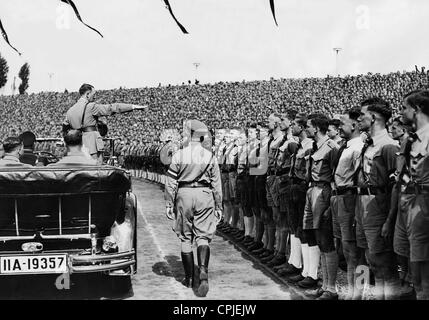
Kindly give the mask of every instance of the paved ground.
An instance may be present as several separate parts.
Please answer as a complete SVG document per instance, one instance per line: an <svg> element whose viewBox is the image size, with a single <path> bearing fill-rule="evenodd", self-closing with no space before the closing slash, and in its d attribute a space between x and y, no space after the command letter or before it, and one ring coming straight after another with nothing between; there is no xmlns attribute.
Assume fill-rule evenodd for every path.
<svg viewBox="0 0 429 320"><path fill-rule="evenodd" d="M180 258L180 243L171 228L171 223L164 215L163 193L159 185L138 180L133 181L133 190L139 200L138 233L138 273L130 280L116 284L101 276L72 276L70 290L57 290L54 285L56 277L51 275L43 276L0 278L0 299L134 299L138 300L163 299L172 300L176 299L195 300L211 299L242 300L252 299L261 300L287 300L300 298L281 281L277 279L269 272L250 257L240 251L226 238L216 235L211 245L211 257L209 269L209 276L210 290L206 298L200 298L196 296L192 289L185 288L180 283L184 274Z"/></svg>

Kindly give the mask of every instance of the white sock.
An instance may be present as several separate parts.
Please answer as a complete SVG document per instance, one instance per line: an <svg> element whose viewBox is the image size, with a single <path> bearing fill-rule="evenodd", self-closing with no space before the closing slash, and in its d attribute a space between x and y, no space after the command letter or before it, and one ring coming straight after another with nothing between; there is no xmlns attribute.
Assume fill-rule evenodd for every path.
<svg viewBox="0 0 429 320"><path fill-rule="evenodd" d="M309 274L310 261L309 260L309 247L307 243L301 245L302 258L303 262L303 266L302 275L303 277L307 277Z"/></svg>
<svg viewBox="0 0 429 320"><path fill-rule="evenodd" d="M246 230L248 230L248 235L251 236L253 235L254 227L254 218L253 216L251 217L244 217L244 219L247 219L248 227Z"/></svg>
<svg viewBox="0 0 429 320"><path fill-rule="evenodd" d="M288 263L299 269L302 268L301 242L300 239L291 234L290 236L290 240L291 248L290 257Z"/></svg>
<svg viewBox="0 0 429 320"><path fill-rule="evenodd" d="M250 234L250 222L248 217L244 217L244 224L245 236L249 236Z"/></svg>
<svg viewBox="0 0 429 320"><path fill-rule="evenodd" d="M320 250L318 246L311 246L313 247L309 247L309 262L310 264L308 272L308 276L316 280L318 277L318 271L320 260Z"/></svg>

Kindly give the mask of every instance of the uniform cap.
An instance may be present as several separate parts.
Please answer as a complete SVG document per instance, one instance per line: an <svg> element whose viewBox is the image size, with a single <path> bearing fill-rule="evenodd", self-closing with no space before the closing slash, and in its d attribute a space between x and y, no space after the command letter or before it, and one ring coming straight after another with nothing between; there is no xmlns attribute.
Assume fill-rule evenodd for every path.
<svg viewBox="0 0 429 320"><path fill-rule="evenodd" d="M188 120L185 124L184 128L186 133L191 133L188 135L199 136L204 136L208 134L209 132L208 128L203 122L196 120Z"/></svg>

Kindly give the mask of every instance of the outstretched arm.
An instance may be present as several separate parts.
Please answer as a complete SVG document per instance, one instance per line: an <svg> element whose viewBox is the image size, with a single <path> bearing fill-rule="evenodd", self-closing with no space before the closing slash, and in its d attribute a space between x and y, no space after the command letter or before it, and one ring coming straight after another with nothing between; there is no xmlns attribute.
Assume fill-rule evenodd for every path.
<svg viewBox="0 0 429 320"><path fill-rule="evenodd" d="M93 106L92 114L95 116L108 116L112 115L116 113L123 113L130 112L136 110L145 110L149 107L146 105L142 106L133 104L121 103L104 104L94 103Z"/></svg>

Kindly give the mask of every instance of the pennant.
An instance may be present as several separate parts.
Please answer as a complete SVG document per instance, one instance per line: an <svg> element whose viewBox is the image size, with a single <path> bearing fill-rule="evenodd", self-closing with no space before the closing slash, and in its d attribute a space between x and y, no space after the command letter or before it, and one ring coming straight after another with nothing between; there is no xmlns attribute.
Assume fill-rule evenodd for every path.
<svg viewBox="0 0 429 320"><path fill-rule="evenodd" d="M270 5L272 13L276 26L278 26L275 13L275 5L274 0L270 0Z"/></svg>
<svg viewBox="0 0 429 320"><path fill-rule="evenodd" d="M96 32L103 38L103 36L99 31L87 24L83 21L76 6L72 0L60 0L60 1L69 5L73 8L75 14L79 21L81 22L87 27L91 29Z"/></svg>
<svg viewBox="0 0 429 320"><path fill-rule="evenodd" d="M185 28L176 18L169 3L169 0L164 0L164 2L172 17L181 30L184 34L188 34L187 30Z"/></svg>
<svg viewBox="0 0 429 320"><path fill-rule="evenodd" d="M16 48L11 45L9 41L8 36L2 24L1 19L0 22L0 31L3 37L9 46L13 49L21 56L21 54Z"/></svg>

